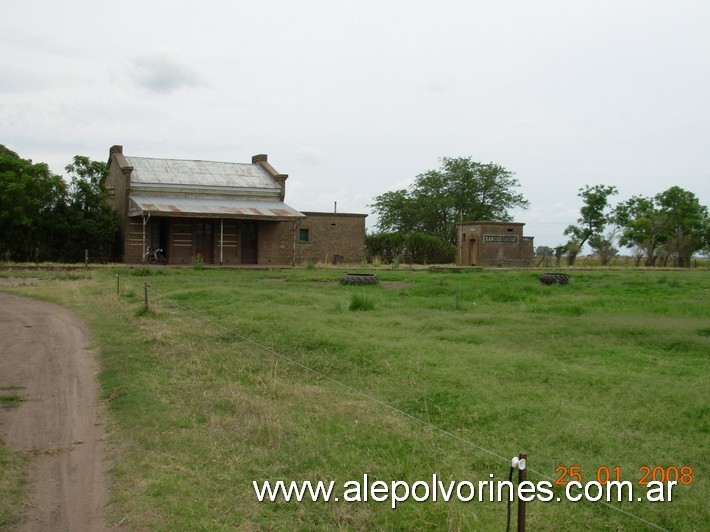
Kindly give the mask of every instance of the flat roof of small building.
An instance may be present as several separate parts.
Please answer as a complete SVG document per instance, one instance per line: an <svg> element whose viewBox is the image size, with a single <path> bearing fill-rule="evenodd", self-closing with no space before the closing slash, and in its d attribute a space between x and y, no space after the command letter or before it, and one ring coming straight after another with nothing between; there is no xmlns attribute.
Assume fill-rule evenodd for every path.
<svg viewBox="0 0 710 532"><path fill-rule="evenodd" d="M456 225L512 225L523 226L526 224L522 222L515 222L493 221L483 221L477 220L479 221L465 221L457 223Z"/></svg>

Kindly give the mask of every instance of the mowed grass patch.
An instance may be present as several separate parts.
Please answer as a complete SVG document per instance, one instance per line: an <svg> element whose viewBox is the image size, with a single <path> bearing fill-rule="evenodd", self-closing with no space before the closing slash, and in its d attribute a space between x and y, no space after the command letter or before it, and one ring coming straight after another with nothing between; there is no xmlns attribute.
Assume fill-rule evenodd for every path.
<svg viewBox="0 0 710 532"><path fill-rule="evenodd" d="M436 472L441 478L474 481L507 477L507 462L480 449L508 458L523 450L529 453L532 481L555 477L557 465L579 465L586 480L595 479L597 468L619 466L625 479L638 481L640 466L694 466L694 484L677 488L673 504L626 503L620 508L666 528L683 529L707 519L704 444L707 440L707 360L710 338L703 333L710 318L707 272L573 271L569 286L543 286L534 271L445 273L378 271L382 286L344 287L336 283L340 272L328 270L246 271L171 270L169 275L147 275L156 305L152 316L135 316L142 302L142 277L131 278L134 297L117 297L108 272L82 282L81 294L64 283L17 288L23 293L55 293L87 316L102 348L104 396L115 424L112 438L117 449L115 515L139 528L331 528L500 529L506 519L503 503L406 503L393 512L386 503L256 503L252 480L335 480L339 484L367 473L381 480L427 480ZM598 504L537 503L528 507L529 525L547 529L598 528L645 529L645 524ZM354 293L364 293L377 304L365 313L348 311ZM456 435L455 439L408 415Z"/></svg>

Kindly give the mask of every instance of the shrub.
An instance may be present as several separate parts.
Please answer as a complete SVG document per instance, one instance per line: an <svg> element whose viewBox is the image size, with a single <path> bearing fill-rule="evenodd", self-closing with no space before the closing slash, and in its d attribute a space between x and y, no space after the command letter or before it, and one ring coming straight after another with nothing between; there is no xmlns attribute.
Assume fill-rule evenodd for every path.
<svg viewBox="0 0 710 532"><path fill-rule="evenodd" d="M362 311L373 310L375 306L374 300L364 292L359 292L352 295L351 302L349 308L352 311Z"/></svg>
<svg viewBox="0 0 710 532"><path fill-rule="evenodd" d="M418 264L440 264L451 263L455 261L456 249L454 245L441 239L419 232L407 234L399 233L385 233L381 232L366 235L366 252L368 262L374 262L378 257L386 263L399 265L400 262Z"/></svg>

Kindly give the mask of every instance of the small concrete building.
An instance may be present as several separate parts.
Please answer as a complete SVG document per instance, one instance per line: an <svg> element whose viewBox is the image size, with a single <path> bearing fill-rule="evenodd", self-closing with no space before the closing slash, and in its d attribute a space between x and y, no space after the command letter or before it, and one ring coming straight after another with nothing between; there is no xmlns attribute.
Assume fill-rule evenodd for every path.
<svg viewBox="0 0 710 532"><path fill-rule="evenodd" d="M105 183L109 204L117 211L121 224L122 261L132 263L144 262L147 248L162 248L169 264L190 264L199 255L205 264L236 265L292 265L305 261L358 263L365 261L365 214L302 213L286 204L285 197L287 175L278 173L269 163L266 154L255 155L250 163L237 163L149 158L124 155L122 146L111 147L108 164L109 173Z"/></svg>
<svg viewBox="0 0 710 532"><path fill-rule="evenodd" d="M534 237L523 236L523 229L524 223L483 221L457 223L459 238L457 262L462 265L481 266L532 266L534 262Z"/></svg>

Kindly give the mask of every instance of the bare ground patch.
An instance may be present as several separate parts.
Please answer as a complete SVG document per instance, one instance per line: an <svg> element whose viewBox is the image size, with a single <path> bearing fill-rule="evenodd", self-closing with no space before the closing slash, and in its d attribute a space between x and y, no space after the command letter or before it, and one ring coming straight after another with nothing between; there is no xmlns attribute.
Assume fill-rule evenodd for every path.
<svg viewBox="0 0 710 532"><path fill-rule="evenodd" d="M29 484L23 503L25 518L19 530L101 530L106 528L104 511L108 498L108 464L105 457L97 378L98 368L93 351L88 348L91 340L85 327L70 311L52 304L0 293L0 337L4 339L3 355L0 359L0 388L20 398L16 407L0 409L0 438L10 449L24 453L30 457ZM33 279L2 279L3 286L25 284Z"/></svg>

